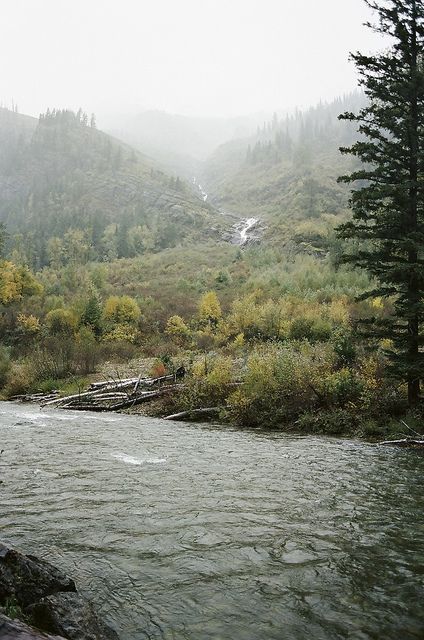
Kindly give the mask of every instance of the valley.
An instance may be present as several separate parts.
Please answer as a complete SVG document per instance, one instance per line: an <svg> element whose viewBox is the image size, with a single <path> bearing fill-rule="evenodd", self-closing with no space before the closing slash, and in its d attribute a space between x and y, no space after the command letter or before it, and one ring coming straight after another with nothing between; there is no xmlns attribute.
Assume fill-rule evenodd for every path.
<svg viewBox="0 0 424 640"><path fill-rule="evenodd" d="M32 2L4 2L1 33L0 178L0 639L7 640L416 640L423 638L423 565L424 323L424 3L417 0L354 0L299 3L282 0L182 1Z"/></svg>
<svg viewBox="0 0 424 640"><path fill-rule="evenodd" d="M124 142L100 131L84 112L50 110L38 120L0 109L0 135L5 143L0 150L0 216L4 226L4 260L1 300L4 309L1 322L4 397L58 391L66 397L87 386L104 367L114 370L118 379L129 368L137 378L137 362L149 363L144 376L170 375L182 364L188 373L185 392L142 408L144 412L162 415L219 406L220 419L240 425L354 434L373 438L398 433L398 427L383 407L392 391L384 375L385 343L376 341L372 356L362 344L355 317L390 314L391 304L378 299L359 302L357 298L373 284L366 274L339 263L342 243L334 229L349 218L347 187L337 182L337 176L356 167L354 159L340 157L339 146L351 143L356 134L351 124L337 121L337 113L361 107L364 95L355 93L338 100L249 127L247 136L231 138L211 151L211 139L199 137L196 149L183 143L201 124L184 119L184 134L165 113L161 117L165 135L147 155L137 141L144 139L139 124L132 134L128 122ZM169 138L179 159L180 174L162 164ZM291 400L281 405L281 396Z"/></svg>

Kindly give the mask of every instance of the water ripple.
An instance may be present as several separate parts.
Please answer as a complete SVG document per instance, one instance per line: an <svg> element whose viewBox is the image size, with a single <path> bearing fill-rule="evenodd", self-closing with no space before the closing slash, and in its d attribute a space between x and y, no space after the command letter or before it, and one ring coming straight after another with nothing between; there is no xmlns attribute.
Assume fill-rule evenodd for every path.
<svg viewBox="0 0 424 640"><path fill-rule="evenodd" d="M242 432L214 425L189 425L136 417L52 411L3 403L0 418L0 443L4 452L0 459L0 539L51 560L71 574L119 632L123 640L160 639L307 640L422 639L424 635L422 600L424 589L423 457L409 452L332 439L296 437L273 433Z"/></svg>

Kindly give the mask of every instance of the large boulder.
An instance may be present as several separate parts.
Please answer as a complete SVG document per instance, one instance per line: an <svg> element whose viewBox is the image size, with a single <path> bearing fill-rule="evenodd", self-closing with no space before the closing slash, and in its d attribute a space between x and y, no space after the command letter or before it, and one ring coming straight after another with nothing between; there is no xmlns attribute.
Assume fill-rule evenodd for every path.
<svg viewBox="0 0 424 640"><path fill-rule="evenodd" d="M76 593L62 593L46 597L35 604L30 606L27 610L33 625L48 632L63 636L70 640L97 640L101 639L118 640L117 634L97 617L91 604Z"/></svg>
<svg viewBox="0 0 424 640"><path fill-rule="evenodd" d="M74 581L48 562L29 555L25 555L0 543L0 640L28 640L49 637L40 632L46 632L70 640L119 640L116 632L99 619L90 603L77 593ZM20 617L41 631L31 628L5 616Z"/></svg>
<svg viewBox="0 0 424 640"><path fill-rule="evenodd" d="M25 555L0 543L0 605L12 600L16 602L22 609L44 597L61 592L76 592L76 587L74 581L47 562L30 555Z"/></svg>

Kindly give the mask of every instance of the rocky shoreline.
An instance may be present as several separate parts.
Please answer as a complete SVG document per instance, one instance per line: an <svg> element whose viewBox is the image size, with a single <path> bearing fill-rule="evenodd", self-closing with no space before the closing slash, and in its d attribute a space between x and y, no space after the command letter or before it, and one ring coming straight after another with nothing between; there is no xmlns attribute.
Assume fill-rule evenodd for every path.
<svg viewBox="0 0 424 640"><path fill-rule="evenodd" d="M92 604L78 593L74 581L48 562L31 555L26 555L0 542L0 640L39 640L49 638L75 640L119 640L117 633L99 618L94 609Z"/></svg>

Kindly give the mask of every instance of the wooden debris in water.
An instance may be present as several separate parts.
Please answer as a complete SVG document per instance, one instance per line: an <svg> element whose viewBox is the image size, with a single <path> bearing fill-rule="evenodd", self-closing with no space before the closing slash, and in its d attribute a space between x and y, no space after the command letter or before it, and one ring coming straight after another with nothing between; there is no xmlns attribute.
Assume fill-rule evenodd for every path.
<svg viewBox="0 0 424 640"><path fill-rule="evenodd" d="M424 439L403 438L403 439L383 441L378 444L382 445L389 445L401 447L424 447Z"/></svg>
<svg viewBox="0 0 424 640"><path fill-rule="evenodd" d="M169 420L181 420L192 417L192 416L205 415L218 414L222 407L217 406L215 407L201 408L188 410L166 416L162 419Z"/></svg>

